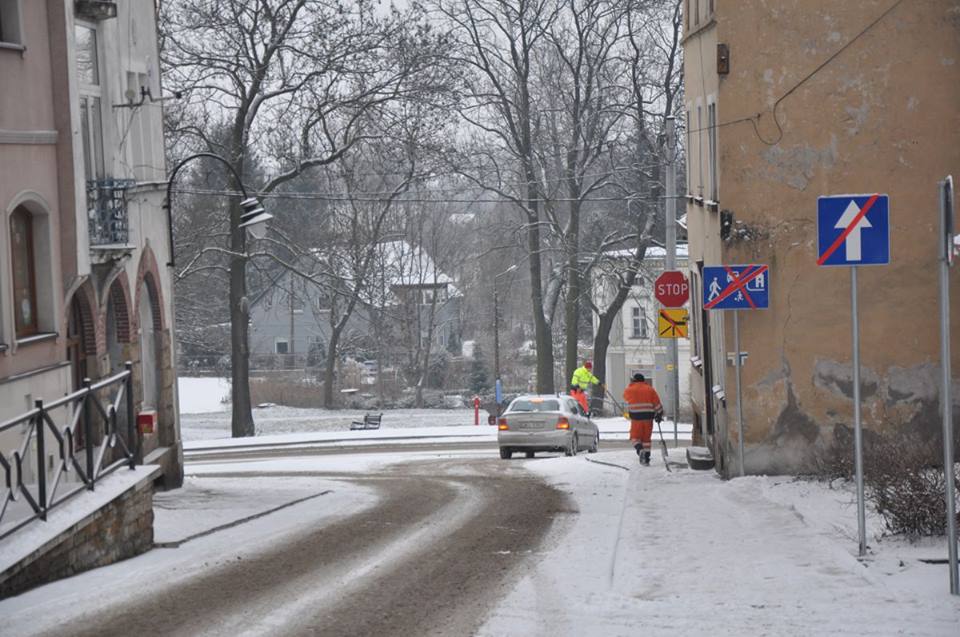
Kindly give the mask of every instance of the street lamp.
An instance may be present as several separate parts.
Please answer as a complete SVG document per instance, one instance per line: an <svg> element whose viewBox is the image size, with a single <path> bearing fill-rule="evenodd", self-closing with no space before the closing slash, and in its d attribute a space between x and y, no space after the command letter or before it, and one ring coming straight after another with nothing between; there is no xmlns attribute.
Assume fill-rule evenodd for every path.
<svg viewBox="0 0 960 637"><path fill-rule="evenodd" d="M194 159L203 158L216 160L226 166L232 175L243 196L238 215L235 208L230 215L231 241L229 298L230 302L231 336L231 395L232 413L231 428L233 437L251 436L255 433L253 421L249 387L249 350L248 343L249 309L246 296L246 232L261 240L266 234L266 222L273 217L266 212L257 198L249 196L235 167L226 159L213 153L203 152L186 157L173 168L167 182L165 207L168 219L170 257L167 265L171 268L175 266L172 206L172 188L176 177L183 166Z"/></svg>
<svg viewBox="0 0 960 637"><path fill-rule="evenodd" d="M495 399L497 406L497 415L499 418L502 399L502 384L500 374L500 355L499 332L499 301L498 296L497 281L500 277L516 270L519 267L515 264L494 276L493 281L494 317L494 343Z"/></svg>
<svg viewBox="0 0 960 637"><path fill-rule="evenodd" d="M267 229L267 221L273 217L265 211L257 198L250 197L239 203L244 210L241 216L240 228L244 228L256 239L262 239L266 237Z"/></svg>

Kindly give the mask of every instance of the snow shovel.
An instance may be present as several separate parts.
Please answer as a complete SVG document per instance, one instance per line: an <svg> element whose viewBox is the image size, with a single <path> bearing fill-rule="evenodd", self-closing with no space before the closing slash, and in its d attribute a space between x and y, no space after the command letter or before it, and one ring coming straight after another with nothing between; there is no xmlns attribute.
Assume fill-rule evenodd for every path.
<svg viewBox="0 0 960 637"><path fill-rule="evenodd" d="M661 448L664 464L668 472L672 472L671 464L681 468L686 468L687 465L680 463L674 463L669 460L667 446L660 425L662 419L662 415L655 418L655 420L661 441ZM675 427L677 427L677 423L675 422Z"/></svg>

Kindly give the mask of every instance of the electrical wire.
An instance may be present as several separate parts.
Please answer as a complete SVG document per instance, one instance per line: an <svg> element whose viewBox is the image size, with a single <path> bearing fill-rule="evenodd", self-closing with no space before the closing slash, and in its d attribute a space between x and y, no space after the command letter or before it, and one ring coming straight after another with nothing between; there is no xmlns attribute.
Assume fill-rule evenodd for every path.
<svg viewBox="0 0 960 637"><path fill-rule="evenodd" d="M317 200L315 201L380 203L393 202L398 204L405 203L508 203L510 199L491 197L463 198L436 198L384 196L363 194L358 196L343 194L312 192L289 193L281 192L271 192L269 193L251 193L262 199ZM664 195L656 197L631 197L619 196L591 197L583 199L565 197L549 198L534 198L518 197L522 202L543 203L617 201L661 201L669 198L684 199L687 195L678 195L671 197ZM172 189L173 193L203 196L242 196L241 192L236 190L200 189L180 186Z"/></svg>
<svg viewBox="0 0 960 637"><path fill-rule="evenodd" d="M714 129L750 121L755 135L764 145L773 146L780 142L784 135L784 130L778 118L778 109L782 102L804 84L815 76L863 36L870 31L900 5L905 1L897 0L832 54L780 96L775 102L770 112L778 131L776 139L769 141L765 139L759 131L758 124L765 111L759 111L750 116L743 117L714 125ZM688 129L689 133L699 132L710 128L710 126L696 129ZM702 54L701 56L701 69L702 67Z"/></svg>

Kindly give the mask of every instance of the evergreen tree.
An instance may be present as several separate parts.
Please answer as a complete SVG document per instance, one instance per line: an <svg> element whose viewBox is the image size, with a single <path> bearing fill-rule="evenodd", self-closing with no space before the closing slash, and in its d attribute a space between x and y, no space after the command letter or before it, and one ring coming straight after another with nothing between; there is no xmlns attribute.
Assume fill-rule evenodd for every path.
<svg viewBox="0 0 960 637"><path fill-rule="evenodd" d="M488 392L491 388L485 361L479 346L475 346L473 359L471 363L469 378L469 387L471 391L478 395Z"/></svg>

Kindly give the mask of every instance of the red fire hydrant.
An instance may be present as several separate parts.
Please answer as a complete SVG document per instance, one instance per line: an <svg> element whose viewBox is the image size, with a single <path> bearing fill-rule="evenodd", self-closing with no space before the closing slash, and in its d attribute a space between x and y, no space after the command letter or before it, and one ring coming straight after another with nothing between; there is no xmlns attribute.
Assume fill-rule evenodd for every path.
<svg viewBox="0 0 960 637"><path fill-rule="evenodd" d="M474 425L478 426L480 421L479 416L480 406L481 402L479 397L475 396L473 400L474 410L475 411L474 416Z"/></svg>

